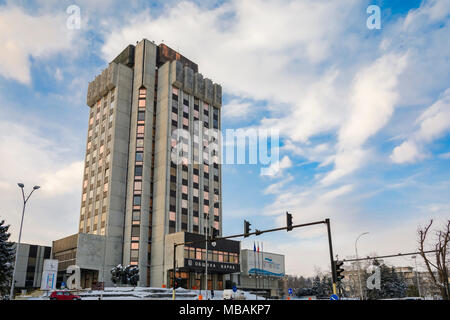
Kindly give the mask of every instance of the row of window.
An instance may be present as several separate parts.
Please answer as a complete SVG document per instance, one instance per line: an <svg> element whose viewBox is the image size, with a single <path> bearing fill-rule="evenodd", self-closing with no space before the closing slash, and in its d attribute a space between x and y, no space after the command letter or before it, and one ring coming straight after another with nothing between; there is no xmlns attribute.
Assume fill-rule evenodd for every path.
<svg viewBox="0 0 450 320"><path fill-rule="evenodd" d="M188 98L183 98L182 115L182 128L188 130L189 128L189 114L193 113L192 114L193 121L199 121L199 106L200 100L195 98L194 101L194 106L192 112L191 112L189 104L189 98L186 94L182 94ZM173 86L172 91L172 111L171 118L173 127L176 128L178 127L178 114L179 110L178 106L179 96L179 89ZM204 127L209 129L209 120L210 106L207 102L203 102L203 115L202 119L204 123ZM213 128L218 130L219 126L219 109L215 107L212 107L213 111Z"/></svg>
<svg viewBox="0 0 450 320"><path fill-rule="evenodd" d="M133 192L133 199L132 228L131 237L130 260L130 264L137 264L139 259L140 224L142 199L142 178L143 168L142 164L144 160L144 145L145 123L146 112L147 90L144 88L140 88L138 95L138 103L137 124L136 139L135 162L135 170Z"/></svg>
<svg viewBox="0 0 450 320"><path fill-rule="evenodd" d="M107 193L109 189L109 176L110 146L112 131L112 125L115 102L114 91L111 94L98 101L96 105L91 108L90 113L88 137L85 168L85 173L83 183L82 204L80 218L80 232L99 234L105 234L105 219L107 203ZM99 216L101 216L101 222L99 222ZM103 171L103 164L105 168Z"/></svg>
<svg viewBox="0 0 450 320"><path fill-rule="evenodd" d="M226 252L213 250L208 250L208 261L222 262L227 263L234 263L239 264L239 254L237 253ZM206 249L189 247L185 245L184 250L184 258L189 259L206 260Z"/></svg>

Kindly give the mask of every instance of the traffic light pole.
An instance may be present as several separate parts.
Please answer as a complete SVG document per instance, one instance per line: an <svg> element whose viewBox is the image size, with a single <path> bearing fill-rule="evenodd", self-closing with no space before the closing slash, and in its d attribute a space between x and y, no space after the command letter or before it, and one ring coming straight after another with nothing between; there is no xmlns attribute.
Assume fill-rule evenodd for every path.
<svg viewBox="0 0 450 320"><path fill-rule="evenodd" d="M176 247L180 245L187 245L202 242L210 242L241 237L247 237L253 235L257 236L266 233L285 230L290 231L296 228L311 226L321 224L327 224L327 230L329 246L331 264L331 268L333 285L333 293L336 294L336 282L337 280L336 271L333 258L333 253L331 233L330 223L330 219L325 219L325 220L302 224L296 225L291 225L284 227L276 228L265 230L256 230L253 232L246 232L239 234L229 236L221 237L212 237L208 239L206 236L204 240L198 240L181 243L174 243L173 266L173 299L175 299L175 275L176 251Z"/></svg>
<svg viewBox="0 0 450 320"><path fill-rule="evenodd" d="M175 280L176 274L175 276L176 268L176 249L177 245L178 244L174 243L173 252L174 250L173 257L173 278L173 294L172 298L174 301L176 297L175 284Z"/></svg>
<svg viewBox="0 0 450 320"><path fill-rule="evenodd" d="M325 219L325 224L326 222L327 228L328 238L330 255L331 267L332 275L333 289L333 293L336 294L337 292L336 287L337 277L336 270L334 262L333 253L332 241L331 234L330 221L327 217L327 219Z"/></svg>

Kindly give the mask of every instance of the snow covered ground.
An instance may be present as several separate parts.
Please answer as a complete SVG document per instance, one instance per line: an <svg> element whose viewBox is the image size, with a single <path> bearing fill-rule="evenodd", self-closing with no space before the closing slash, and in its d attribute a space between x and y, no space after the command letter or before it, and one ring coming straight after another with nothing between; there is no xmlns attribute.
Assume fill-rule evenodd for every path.
<svg viewBox="0 0 450 320"><path fill-rule="evenodd" d="M82 300L98 300L101 296L105 300L172 300L172 289L162 288L140 287L132 288L134 287L107 287L104 291L94 290L84 290L73 293L81 296ZM203 291L195 290L190 290L179 288L176 291L176 300L198 300L200 294L202 295L202 299L217 300L223 300L223 291L215 290L214 293L214 298L211 297L211 291L208 291L206 296L204 289ZM22 300L47 300L48 298L44 292L42 295L35 297L27 296L17 297ZM246 300L264 300L264 298L248 292L244 292Z"/></svg>

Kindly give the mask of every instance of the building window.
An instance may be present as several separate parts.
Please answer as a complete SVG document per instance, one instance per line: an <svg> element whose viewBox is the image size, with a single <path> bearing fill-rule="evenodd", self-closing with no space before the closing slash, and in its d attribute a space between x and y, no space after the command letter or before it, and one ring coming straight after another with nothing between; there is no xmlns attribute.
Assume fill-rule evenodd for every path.
<svg viewBox="0 0 450 320"><path fill-rule="evenodd" d="M134 184L134 190L138 191L142 190L142 182L140 181L136 181Z"/></svg>
<svg viewBox="0 0 450 320"><path fill-rule="evenodd" d="M136 177L140 177L142 176L142 172L143 168L142 166L136 166L135 169L135 175Z"/></svg>
<svg viewBox="0 0 450 320"><path fill-rule="evenodd" d="M138 226L132 226L131 230L131 234L132 240L133 240L140 237L140 227Z"/></svg>
<svg viewBox="0 0 450 320"><path fill-rule="evenodd" d="M143 160L143 153L141 152L136 152L136 161L138 162L142 162Z"/></svg>
<svg viewBox="0 0 450 320"><path fill-rule="evenodd" d="M139 250L131 250L131 252L130 257L132 261L137 261L139 256Z"/></svg>
<svg viewBox="0 0 450 320"><path fill-rule="evenodd" d="M139 111L138 114L138 121L145 121L145 111Z"/></svg>
<svg viewBox="0 0 450 320"><path fill-rule="evenodd" d="M133 204L134 206L138 206L141 205L141 196L134 196L133 199Z"/></svg>

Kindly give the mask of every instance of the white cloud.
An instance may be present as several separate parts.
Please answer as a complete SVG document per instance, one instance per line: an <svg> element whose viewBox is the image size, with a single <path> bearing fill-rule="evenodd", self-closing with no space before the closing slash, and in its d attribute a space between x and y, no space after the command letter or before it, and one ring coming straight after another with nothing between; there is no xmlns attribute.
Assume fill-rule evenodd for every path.
<svg viewBox="0 0 450 320"><path fill-rule="evenodd" d="M417 128L408 139L394 149L391 155L391 160L395 163L413 163L425 158L425 155L423 151L424 145L442 136L446 133L450 131L450 87L442 95L440 99L424 111L421 116L417 119L416 124Z"/></svg>
<svg viewBox="0 0 450 320"><path fill-rule="evenodd" d="M405 141L399 146L395 148L394 149L390 157L391 159L394 163L402 163L413 162L416 160L424 158L424 157L420 152L417 147L415 143L411 141Z"/></svg>
<svg viewBox="0 0 450 320"><path fill-rule="evenodd" d="M285 185L293 180L293 176L289 175L287 177L279 181L268 186L263 192L265 194L277 194L281 192L282 192L283 189L282 189Z"/></svg>
<svg viewBox="0 0 450 320"><path fill-rule="evenodd" d="M0 6L0 75L8 79L12 79L25 84L29 84L31 80L30 70L31 66L30 57L36 58L45 58L50 56L55 53L71 48L71 32L66 28L65 17L62 13L58 15L45 14L34 16L28 14L21 8L10 6Z"/></svg>
<svg viewBox="0 0 450 320"><path fill-rule="evenodd" d="M62 81L64 79L63 72L60 68L56 68L55 75L55 79L59 80L57 81Z"/></svg>
<svg viewBox="0 0 450 320"><path fill-rule="evenodd" d="M446 153L444 153L439 155L440 158L445 159L450 159L450 152Z"/></svg>
<svg viewBox="0 0 450 320"><path fill-rule="evenodd" d="M27 207L23 230L23 241L35 244L51 245L51 241L77 232L77 224L81 199L81 192L83 171L81 162L74 155L68 144L72 141L71 132L55 131L51 137L45 137L40 122L20 114L21 123L17 122L17 115L15 111L5 112L0 112L0 153L2 157L2 164L0 168L0 187L2 199L0 206L0 219L5 219L11 226L11 241L16 241L18 236L22 206L22 196L16 183L21 182L25 184L26 193L31 192L33 185L40 185L41 189L37 190L30 199ZM54 138L58 136L58 141Z"/></svg>
<svg viewBox="0 0 450 320"><path fill-rule="evenodd" d="M0 7L0 75L6 78L15 80L25 84L30 83L31 79L30 71L31 65L30 57L37 58L42 58L49 57L50 55L70 48L71 40L71 34L66 27L64 15L48 15L32 16L24 12L21 8L7 6L5 7Z"/></svg>
<svg viewBox="0 0 450 320"><path fill-rule="evenodd" d="M246 118L251 110L252 104L248 102L242 102L236 99L233 99L222 107L222 117L226 119L236 119L241 120Z"/></svg>
<svg viewBox="0 0 450 320"><path fill-rule="evenodd" d="M407 65L407 55L388 54L383 56L367 67L363 69L356 75L350 98L350 107L348 111L348 117L340 129L338 137L338 151L334 160L335 168L323 178L321 182L325 184L335 183L339 179L359 169L367 160L367 155L368 151L363 149L364 145L370 137L374 135L388 123L394 111L395 106L398 100L397 85L399 76L403 71Z"/></svg>
<svg viewBox="0 0 450 320"><path fill-rule="evenodd" d="M60 195L72 192L78 188L81 193L81 178L84 164L81 160L77 162L74 162L58 170L53 171L49 172L43 173L38 177L44 187L42 189L42 193L48 196L53 196Z"/></svg>
<svg viewBox="0 0 450 320"><path fill-rule="evenodd" d="M288 156L284 156L281 160L271 164L268 168L263 168L261 171L261 176L268 176L272 178L278 177L282 175L283 171L284 170L289 168L292 166L292 162Z"/></svg>
<svg viewBox="0 0 450 320"><path fill-rule="evenodd" d="M441 20L450 14L450 0L431 0L427 1L424 1L418 9L410 11L404 21L403 26L404 29L411 29L416 30L425 23L433 22Z"/></svg>
<svg viewBox="0 0 450 320"><path fill-rule="evenodd" d="M321 200L325 200L330 201L347 194L351 192L354 188L354 186L352 185L343 185L336 189L329 191L325 193L321 196L320 197Z"/></svg>

